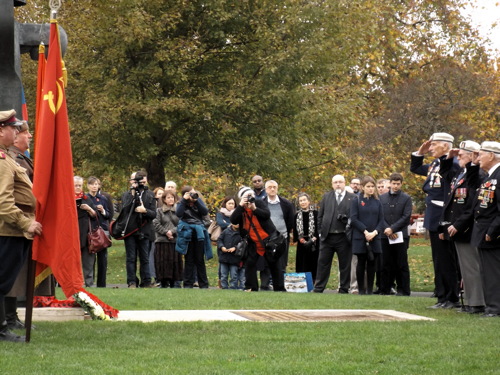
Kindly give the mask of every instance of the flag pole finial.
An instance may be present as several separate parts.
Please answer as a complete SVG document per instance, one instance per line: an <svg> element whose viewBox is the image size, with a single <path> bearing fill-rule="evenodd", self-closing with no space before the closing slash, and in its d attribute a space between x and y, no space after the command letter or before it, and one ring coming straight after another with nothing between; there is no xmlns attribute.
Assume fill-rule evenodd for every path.
<svg viewBox="0 0 500 375"><path fill-rule="evenodd" d="M49 0L49 4L51 11L50 18L52 19L56 19L57 17L57 12L61 6L62 2L62 0Z"/></svg>

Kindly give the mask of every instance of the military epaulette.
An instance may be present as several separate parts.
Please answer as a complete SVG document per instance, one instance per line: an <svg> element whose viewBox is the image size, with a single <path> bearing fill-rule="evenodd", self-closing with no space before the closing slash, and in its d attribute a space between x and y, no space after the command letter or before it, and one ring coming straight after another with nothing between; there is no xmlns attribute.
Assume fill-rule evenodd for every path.
<svg viewBox="0 0 500 375"><path fill-rule="evenodd" d="M6 159L6 154L2 151L0 151L0 159Z"/></svg>

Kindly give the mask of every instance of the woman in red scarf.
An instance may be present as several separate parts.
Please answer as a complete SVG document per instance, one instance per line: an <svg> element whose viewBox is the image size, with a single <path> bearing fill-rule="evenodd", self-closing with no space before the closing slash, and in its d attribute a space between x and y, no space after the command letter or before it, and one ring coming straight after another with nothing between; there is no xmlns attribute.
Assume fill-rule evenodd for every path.
<svg viewBox="0 0 500 375"><path fill-rule="evenodd" d="M232 224L239 224L240 232L243 237L248 235L248 257L245 264L246 281L245 288L248 291L258 291L259 289L257 274L257 260L263 255L270 269L273 280L273 289L278 292L282 291L286 291L284 285L284 276L281 270L281 258L275 259L266 253L264 245L264 240L274 233L276 229L270 218L270 212L266 203L261 200L256 200L254 191L248 187L243 187L238 191L239 204L234 211L230 219ZM284 246L283 242L280 246Z"/></svg>

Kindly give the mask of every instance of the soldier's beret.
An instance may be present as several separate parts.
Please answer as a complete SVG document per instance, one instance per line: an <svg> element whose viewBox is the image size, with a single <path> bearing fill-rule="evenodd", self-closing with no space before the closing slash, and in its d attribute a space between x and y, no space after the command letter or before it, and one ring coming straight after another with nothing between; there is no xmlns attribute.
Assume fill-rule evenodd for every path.
<svg viewBox="0 0 500 375"><path fill-rule="evenodd" d="M0 111L0 126L22 126L23 122L19 120L15 117L16 111L13 109L6 111Z"/></svg>
<svg viewBox="0 0 500 375"><path fill-rule="evenodd" d="M459 148L462 150L470 152L477 152L479 151L481 146L476 142L470 140L466 140L466 141L461 142Z"/></svg>
<svg viewBox="0 0 500 375"><path fill-rule="evenodd" d="M432 141L441 141L453 143L454 141L454 137L451 135L447 133L433 133L429 140Z"/></svg>
<svg viewBox="0 0 500 375"><path fill-rule="evenodd" d="M482 151L491 152L493 153L500 154L500 144L499 142L489 141L484 141L486 142L482 142L480 150Z"/></svg>

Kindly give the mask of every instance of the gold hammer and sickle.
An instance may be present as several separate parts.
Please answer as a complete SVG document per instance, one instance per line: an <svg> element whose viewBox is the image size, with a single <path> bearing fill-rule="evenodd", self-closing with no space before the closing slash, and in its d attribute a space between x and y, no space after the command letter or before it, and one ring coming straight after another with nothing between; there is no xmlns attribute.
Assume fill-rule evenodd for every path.
<svg viewBox="0 0 500 375"><path fill-rule="evenodd" d="M61 85L56 80L57 89L58 93L57 104L57 108L54 102L54 93L51 91L44 95L43 99L48 101L49 107L54 114L58 112L62 105L63 97L63 91Z"/></svg>

